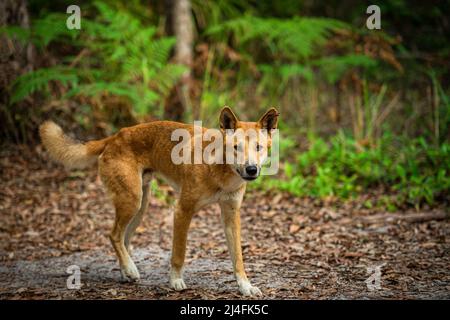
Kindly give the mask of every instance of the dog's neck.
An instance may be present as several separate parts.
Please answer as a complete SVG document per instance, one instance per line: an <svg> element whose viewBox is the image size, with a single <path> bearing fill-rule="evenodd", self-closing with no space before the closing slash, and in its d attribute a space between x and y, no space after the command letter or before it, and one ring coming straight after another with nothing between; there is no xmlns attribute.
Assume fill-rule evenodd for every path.
<svg viewBox="0 0 450 320"><path fill-rule="evenodd" d="M214 164L218 170L215 172L221 172L220 176L214 177L218 186L224 191L229 192L233 192L241 188L246 185L246 181L242 179L240 175L228 164Z"/></svg>

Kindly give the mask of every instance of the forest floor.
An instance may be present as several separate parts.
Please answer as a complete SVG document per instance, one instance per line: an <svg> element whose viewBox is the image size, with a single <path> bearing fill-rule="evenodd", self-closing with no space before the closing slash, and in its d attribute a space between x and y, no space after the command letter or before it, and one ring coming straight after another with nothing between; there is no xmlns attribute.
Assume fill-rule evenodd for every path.
<svg viewBox="0 0 450 320"><path fill-rule="evenodd" d="M132 242L134 249L132 255L141 274L140 283L122 283L117 261L108 238L114 216L113 208L94 170L69 172L51 162L39 147L32 150L16 147L0 150L0 299L241 299L233 277L217 205L199 211L192 222L188 244L185 278L188 289L181 292L171 291L168 281L168 273L171 243L172 207L160 199L152 198L147 215ZM412 209L404 212L387 213L380 208L367 209L363 204L369 195L346 202L294 198L286 193L247 192L241 213L242 224L243 252L249 279L262 290L266 299L450 299L450 224L448 208L443 207L419 212ZM72 265L80 266L82 288L75 290L66 288L67 268ZM379 287L368 286L366 280L374 273L367 268L381 266Z"/></svg>

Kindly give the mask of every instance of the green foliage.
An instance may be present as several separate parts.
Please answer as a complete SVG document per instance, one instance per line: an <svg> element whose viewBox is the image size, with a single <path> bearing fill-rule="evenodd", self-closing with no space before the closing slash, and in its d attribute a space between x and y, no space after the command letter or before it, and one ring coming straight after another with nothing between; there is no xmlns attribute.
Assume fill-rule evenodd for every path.
<svg viewBox="0 0 450 320"><path fill-rule="evenodd" d="M444 35L448 34L444 11L435 5L410 6L404 1L390 0L380 6L385 14L382 30L366 30L364 22L365 5L344 2L338 10L330 10L335 6L318 2L287 1L221 0L213 1L191 0L196 31L193 73L195 90L201 118L207 126L217 126L217 113L222 105L232 105L241 117L255 118L269 105L279 106L282 116L280 127L284 130L307 135L311 144L307 151L299 155L298 139L282 138L280 148L286 159L281 180L261 179L251 185L278 188L299 196L348 198L376 187L388 192L377 202L393 211L399 205L433 204L445 198L449 188L449 161L450 93L448 87L448 57L450 50ZM83 5L82 30L66 29L66 14L60 10L61 6L50 1L30 1L31 29L9 26L0 30L15 39L30 41L42 52L60 62L55 66L39 69L19 77L12 85L11 104L7 109L10 128L20 127L25 132L26 126L14 122L40 117L27 117L28 103L18 104L36 91L51 99L74 99L81 104L76 118L89 124L90 104L104 108L105 102L129 102L136 116L148 113L161 117L162 102L186 68L168 62L175 38L161 36L164 19L159 18L163 6L152 2L103 0ZM353 133L350 137L341 133L333 137L340 130ZM364 205L369 207L378 204L367 200ZM118 111L116 119L124 115ZM35 128L35 122L27 127Z"/></svg>
<svg viewBox="0 0 450 320"><path fill-rule="evenodd" d="M272 56L282 56L295 61L308 58L314 54L317 47L324 44L333 30L346 27L345 23L333 19L321 18L294 17L290 19L262 18L250 15L248 15L213 26L207 30L207 34L212 35L224 35L233 34L237 43L244 46L252 42L257 41L265 46L270 52Z"/></svg>
<svg viewBox="0 0 450 320"><path fill-rule="evenodd" d="M258 69L262 75L258 85L258 93L266 92L269 97L275 99L281 95L286 88L290 80L293 78L303 79L310 83L314 81L315 77L313 69L309 66L293 63L295 64L259 64Z"/></svg>
<svg viewBox="0 0 450 320"><path fill-rule="evenodd" d="M205 31L205 35L214 43L229 43L232 48L240 53L239 60L230 64L222 64L226 59L216 58L216 64L223 69L222 74L228 73L232 70L236 70L233 87L244 88L234 94L236 101L245 100L248 95L248 90L253 90L256 86L256 92L264 104L279 103L281 97L298 96L306 95L304 90L312 92L311 86L316 86L325 80L330 84L334 84L348 75L350 71L357 71L369 74L379 66L379 61L375 58L362 54L355 54L353 40L349 39L339 45L333 44L334 38L340 34L350 34L355 31L347 24L337 19L293 16L284 18L264 17L249 14L240 17L228 19L221 23L215 23ZM210 91L222 91L222 81L217 80L217 85L212 77L208 90L212 96L220 96L222 92L214 94ZM310 120L315 116L312 111Z"/></svg>
<svg viewBox="0 0 450 320"><path fill-rule="evenodd" d="M22 41L31 41L36 46L41 49L45 47L53 41L63 41L67 42L67 38L73 41L79 36L80 32L79 30L71 30L66 27L66 22L67 16L60 13L50 13L43 18L34 20L30 29L18 27L19 26L11 26L0 29L0 33L4 33L9 36L13 36Z"/></svg>
<svg viewBox="0 0 450 320"><path fill-rule="evenodd" d="M235 17L230 14L231 18L216 22L208 27L204 33L209 42L213 43L214 71L208 79L207 93L202 95L202 98L213 97L213 101L218 97L228 97L226 104L253 103L254 101L245 101L251 97L255 96L259 105L267 105L280 104L280 98L292 95L302 95L298 92L304 89L303 83L310 85L319 83L320 79L332 75L328 70L329 66L327 62L332 60L320 60L327 57L325 46L339 30L349 30L349 25L335 19L292 16L283 18L265 17L258 16L249 9L246 15ZM339 65L335 74L335 78L341 76L343 72L359 67L369 65L371 59L367 57L360 57L343 50L340 55L334 57ZM218 109L202 100L202 109L207 109L202 113L211 118ZM228 61L227 49L222 49L225 43L237 54L237 59ZM248 92L256 92L256 95L249 95ZM258 113L263 110L254 110Z"/></svg>
<svg viewBox="0 0 450 320"><path fill-rule="evenodd" d="M62 66L55 66L57 67L39 69L33 72L27 73L17 78L13 84L13 93L11 96L11 103L15 103L25 98L34 92L38 91L49 92L49 83L52 81L58 81L65 86L76 86L78 82L79 78L75 69L69 68Z"/></svg>
<svg viewBox="0 0 450 320"><path fill-rule="evenodd" d="M58 13L51 13L41 19L37 19L33 24L31 29L30 38L33 43L38 47L42 48L46 46L50 43L54 41L62 41L66 42L68 38L71 41L75 41L77 37L81 34L81 30L71 30L67 28L66 23L67 15L62 14Z"/></svg>
<svg viewBox="0 0 450 320"><path fill-rule="evenodd" d="M294 76L299 76L309 81L314 81L313 66L322 72L329 82L333 83L342 77L345 72L355 67L366 68L372 68L376 66L376 61L368 56L354 54L350 52L337 56L324 56L323 47L335 32L342 29L349 29L348 25L340 21L328 18L293 17L288 19L264 18L248 15L243 17L232 19L221 24L215 24L206 31L207 34L223 41L231 34L233 35L237 46L243 53L260 48L265 53L261 59L265 60L269 63L255 61L263 75L260 85L265 87L269 84L276 83L281 78L282 84L286 84L289 79Z"/></svg>
<svg viewBox="0 0 450 320"><path fill-rule="evenodd" d="M224 21L236 18L241 16L243 11L247 11L251 9L250 8L248 1L236 0L217 0L213 1L197 0L191 0L192 6L193 11L198 24L201 28L210 27L215 25L220 24Z"/></svg>
<svg viewBox="0 0 450 320"><path fill-rule="evenodd" d="M335 83L350 69L358 67L364 69L368 69L376 67L378 63L374 59L364 55L349 54L344 56L329 56L316 60L313 64L317 66L322 70L324 75L326 79L329 83Z"/></svg>
<svg viewBox="0 0 450 320"><path fill-rule="evenodd" d="M70 58L67 64L38 70L24 75L17 79L13 88L12 103L19 101L35 91L42 91L48 89L48 84L52 81L57 81L69 89L63 98L68 98L78 95L97 97L107 94L128 98L138 116L152 111L157 113L161 102L185 70L183 66L168 63L170 51L175 43L175 39L169 37L155 38L156 28L151 26L144 26L138 18L123 10L117 10L102 2L96 2L95 6L98 12L95 20L83 19L82 26L82 32L74 30L68 30L65 25L66 16L59 14L50 14L34 23L28 36L35 44L44 47L53 42L65 42L78 47L86 54L86 58L78 62L76 57ZM14 28L7 31L21 35L24 39L26 34ZM74 66L77 62L81 66Z"/></svg>
<svg viewBox="0 0 450 320"><path fill-rule="evenodd" d="M309 149L305 152L298 155L295 162L286 163L284 167L284 179L260 182L260 187L267 185L287 191L298 196L311 196L320 198L328 196L336 196L342 198L352 197L371 188L382 186L397 195L396 203L401 204L419 205L423 203L434 204L441 197L447 195L450 189L450 144L445 143L438 147L427 144L422 137L409 142L402 140L397 141L391 136L387 135L383 137L380 144L374 147L362 147L353 139L341 133L331 139L329 143L319 138L313 141ZM388 202L391 208L395 204Z"/></svg>

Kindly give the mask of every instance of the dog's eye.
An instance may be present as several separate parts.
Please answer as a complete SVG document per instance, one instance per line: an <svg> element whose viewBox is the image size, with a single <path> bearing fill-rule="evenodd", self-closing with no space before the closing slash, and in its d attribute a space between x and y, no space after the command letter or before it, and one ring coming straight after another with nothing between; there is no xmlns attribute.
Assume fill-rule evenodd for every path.
<svg viewBox="0 0 450 320"><path fill-rule="evenodd" d="M263 149L263 146L258 144L256 146L256 151L258 152Z"/></svg>

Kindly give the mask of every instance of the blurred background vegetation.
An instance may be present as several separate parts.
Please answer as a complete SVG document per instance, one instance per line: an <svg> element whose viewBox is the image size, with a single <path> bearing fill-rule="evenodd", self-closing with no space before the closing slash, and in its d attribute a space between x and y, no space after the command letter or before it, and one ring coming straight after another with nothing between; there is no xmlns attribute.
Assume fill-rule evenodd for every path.
<svg viewBox="0 0 450 320"><path fill-rule="evenodd" d="M73 1L4 0L0 6L0 121L2 145L38 143L37 127L44 119L52 118L79 137L92 138L114 133L118 128L156 119L171 119L181 121L203 120L205 126L217 127L218 111L225 105L231 106L241 118L256 119L270 106L277 106L281 113L281 136L282 166L278 177L266 177L253 184L252 188L286 191L296 196L306 196L321 199L344 199L370 193L363 204L368 207L381 205L392 211L402 207L449 206L450 158L449 132L450 114L450 40L449 1L422 1L390 0L377 2L381 10L381 30L367 30L367 8L372 2L349 0L337 1L241 0L77 1L82 14L80 31L66 28L67 8Z"/></svg>

